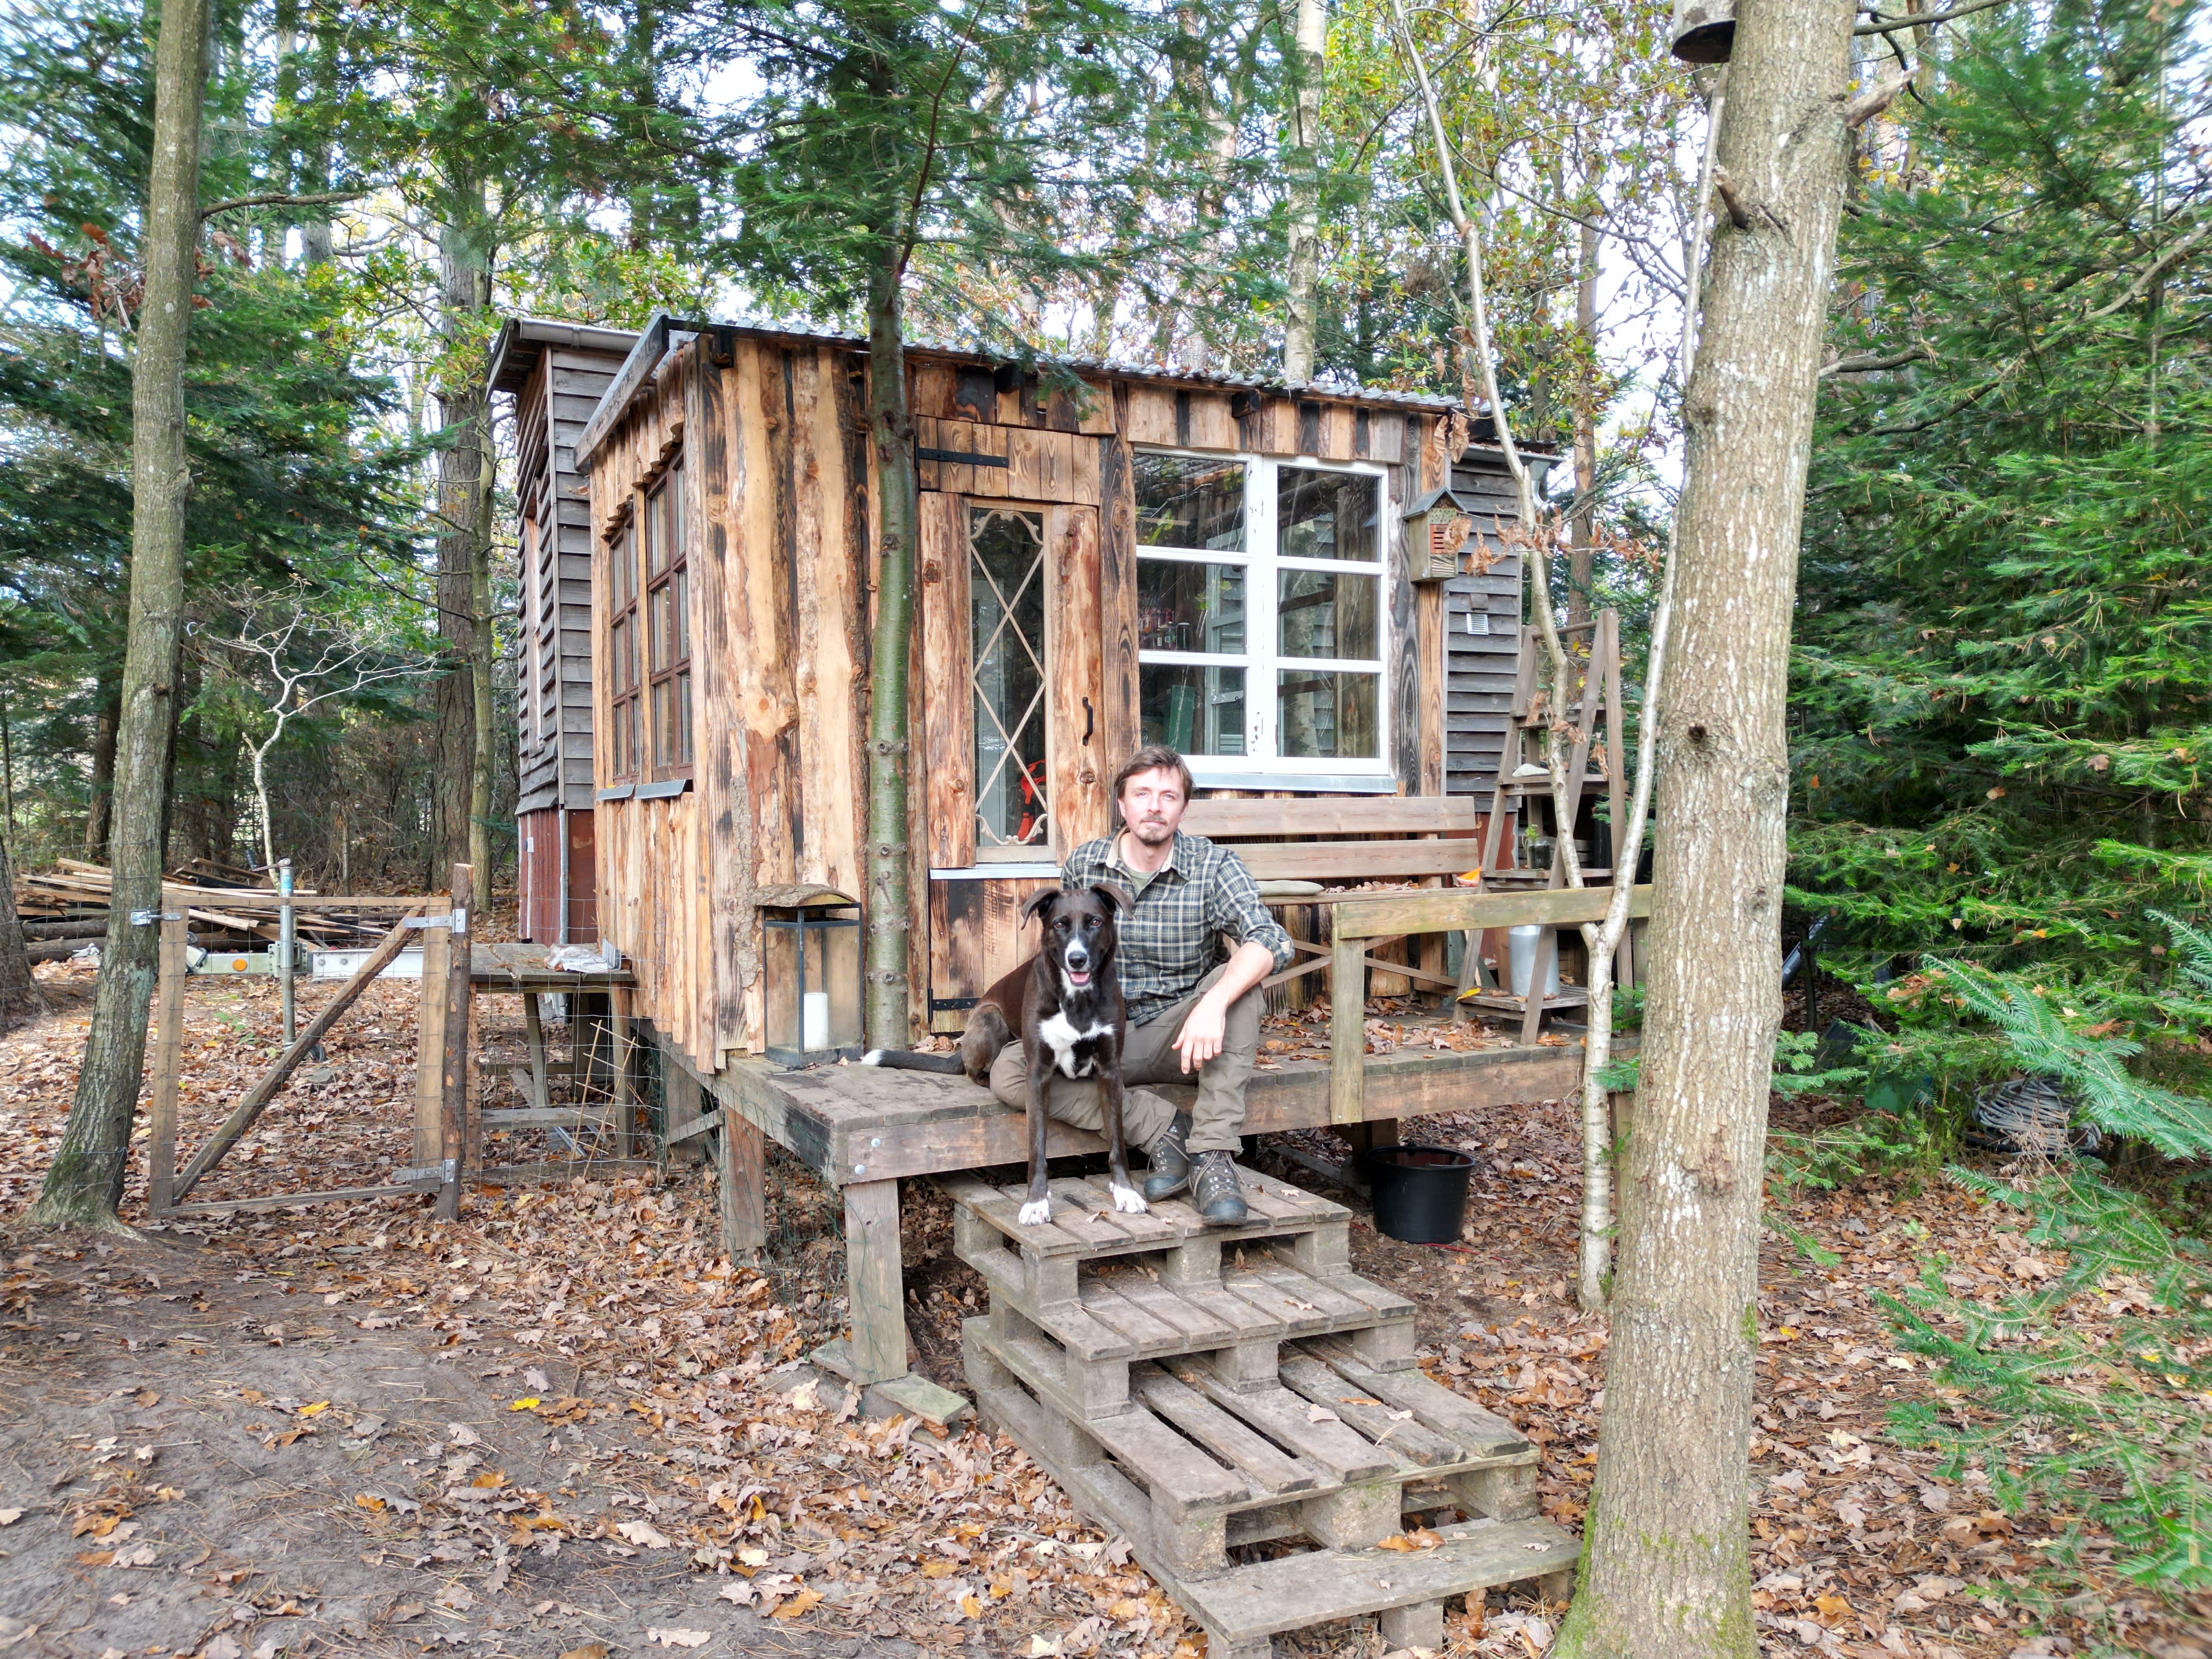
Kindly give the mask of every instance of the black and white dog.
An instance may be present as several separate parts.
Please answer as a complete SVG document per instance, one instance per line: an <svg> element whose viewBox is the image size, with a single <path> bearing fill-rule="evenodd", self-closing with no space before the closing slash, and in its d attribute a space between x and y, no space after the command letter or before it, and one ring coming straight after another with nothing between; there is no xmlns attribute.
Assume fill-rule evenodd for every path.
<svg viewBox="0 0 2212 1659"><path fill-rule="evenodd" d="M1127 1171L1122 1127L1122 1049L1127 1013L1114 963L1117 916L1130 902L1122 889L1103 883L1080 889L1047 888L1023 906L1024 921L1042 915L1044 939L1039 952L991 987L970 1011L955 1054L946 1055L902 1050L871 1050L862 1063L892 1068L963 1073L985 1085L1000 1051L1018 1034L1026 1053L1030 1181L1019 1219L1023 1225L1043 1224L1050 1217L1046 1152L1048 1081L1055 1070L1073 1079L1096 1074L1099 1080L1112 1194L1117 1210L1140 1214L1147 1207Z"/></svg>

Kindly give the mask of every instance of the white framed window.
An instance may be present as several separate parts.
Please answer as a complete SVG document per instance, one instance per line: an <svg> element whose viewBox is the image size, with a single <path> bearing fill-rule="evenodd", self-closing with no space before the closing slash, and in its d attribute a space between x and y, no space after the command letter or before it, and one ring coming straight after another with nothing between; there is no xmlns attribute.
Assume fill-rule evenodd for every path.
<svg viewBox="0 0 2212 1659"><path fill-rule="evenodd" d="M1384 528L1390 507L1385 475L1379 466L1141 449L1135 453L1139 710L1144 740L1167 743L1186 755L1200 783L1227 787L1261 776L1346 782L1389 776Z"/></svg>

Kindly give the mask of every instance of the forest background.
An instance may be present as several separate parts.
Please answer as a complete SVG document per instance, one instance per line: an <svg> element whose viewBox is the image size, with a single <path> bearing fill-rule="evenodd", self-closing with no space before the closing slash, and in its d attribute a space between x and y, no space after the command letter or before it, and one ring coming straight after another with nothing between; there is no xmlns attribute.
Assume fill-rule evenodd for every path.
<svg viewBox="0 0 2212 1659"><path fill-rule="evenodd" d="M503 489L509 440L482 393L486 349L501 316L635 325L660 307L869 333L889 293L910 337L1014 356L1110 357L1270 374L1285 364L1370 384L1468 395L1477 376L1457 239L1389 6L217 4L206 60L205 225L185 396L191 472L185 639L174 713L170 861L291 857L306 879L343 887L435 887L433 872L458 860L512 881L516 553ZM2203 1450L2212 1401L2212 1279L2202 1248L2212 1117L2212 599L2202 568L2212 465L2205 422L2206 60L2201 10L2159 0L2005 4L1916 33L1906 94L1856 130L1814 453L1792 679L1791 933L1815 926L1850 1023L1785 1040L1782 1081L1847 1104L1820 1133L1777 1140L1779 1179L1834 1182L1872 1164L1905 1162L1931 1175L1985 1133L1973 1114L1989 1085L2031 1071L2062 1079L2097 1157L2063 1158L2038 1182L1994 1182L1953 1166L2071 1249L2070 1267L2001 1316L1966 1315L1937 1272L1894 1310L1941 1364L2009 1411L1995 1453L1933 1419L1899 1431L1994 1456L2001 1498L2071 1506L2109 1523L2129 1552L2122 1569L2179 1594L2212 1589ZM79 3L16 12L0 32L0 830L19 866L106 856L131 553L131 371L144 275L157 12ZM1561 615L1621 607L1632 646L1650 606L1680 465L1674 345L1711 76L1668 58L1664 11L1646 4L1474 3L1412 16L1483 226L1504 401L1522 441L1555 450L1546 532L1561 553L1551 596ZM251 763L275 723L273 661L343 663L269 750L262 791ZM2086 1349L2057 1317L2116 1279L2148 1287L2111 1336ZM1890 36L1856 43L1868 79L1888 61Z"/></svg>

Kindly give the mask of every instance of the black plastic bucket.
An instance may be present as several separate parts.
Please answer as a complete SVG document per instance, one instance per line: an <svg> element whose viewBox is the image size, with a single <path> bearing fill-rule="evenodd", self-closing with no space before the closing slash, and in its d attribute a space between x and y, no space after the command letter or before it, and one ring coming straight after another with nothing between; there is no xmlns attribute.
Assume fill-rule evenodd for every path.
<svg viewBox="0 0 2212 1659"><path fill-rule="evenodd" d="M1474 1158L1452 1149L1415 1144L1399 1144L1370 1148L1363 1160L1371 1188L1375 1225L1379 1231L1404 1242L1421 1243L1456 1243L1462 1233Z"/></svg>

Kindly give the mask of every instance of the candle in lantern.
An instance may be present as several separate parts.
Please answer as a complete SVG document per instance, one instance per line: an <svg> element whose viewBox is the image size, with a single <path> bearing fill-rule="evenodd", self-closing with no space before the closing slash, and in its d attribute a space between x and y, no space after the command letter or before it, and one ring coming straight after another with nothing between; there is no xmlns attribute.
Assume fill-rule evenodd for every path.
<svg viewBox="0 0 2212 1659"><path fill-rule="evenodd" d="M830 996L826 991L806 991L802 998L802 1046L805 1050L817 1051L830 1048Z"/></svg>

